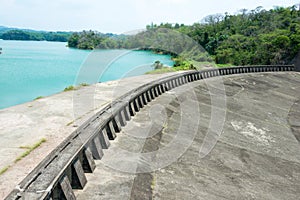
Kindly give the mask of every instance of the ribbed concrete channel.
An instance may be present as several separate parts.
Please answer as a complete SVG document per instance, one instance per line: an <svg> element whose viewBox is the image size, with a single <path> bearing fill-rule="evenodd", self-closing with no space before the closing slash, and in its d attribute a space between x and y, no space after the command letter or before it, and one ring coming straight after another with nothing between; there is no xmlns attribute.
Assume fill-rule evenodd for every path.
<svg viewBox="0 0 300 200"><path fill-rule="evenodd" d="M299 103L300 73L265 73L261 74L233 75L223 78L226 94L226 116L223 130L215 147L204 159L198 155L210 125L212 107L211 96L222 97L218 89L209 89L208 85L213 85L217 78L194 82L177 88L160 96L143 108L125 127L120 133L109 149L105 150L103 159L96 162L96 169L93 174L87 174L88 183L84 189L75 192L78 199L204 199L298 199L300 195L300 144L299 136L300 108ZM167 166L145 173L141 173L146 168L156 163L158 149L163 149L174 142L175 138L182 134L193 135L195 132L195 136L192 142L183 153ZM196 124L198 129L194 130L193 110L197 109L198 105L200 122ZM144 154L148 152L154 152L151 160L145 160ZM182 120L192 121L187 127ZM189 105L190 109L183 111L182 107ZM137 174L131 174L132 170L136 170ZM186 131L179 134L178 129ZM120 149L127 151L120 153ZM178 126L184 126L183 130ZM138 154L132 157L132 153Z"/></svg>
<svg viewBox="0 0 300 200"><path fill-rule="evenodd" d="M297 72L279 72L293 70L292 66L263 66L212 70L197 72L190 72L165 79L143 86L106 108L106 112L100 112L76 131L38 166L20 185L21 190L12 192L7 199L151 199L244 199L290 199L299 196L299 143L296 139L299 135L298 130L298 96L300 78ZM219 75L242 74L245 75L221 76ZM245 74L243 73L261 72L257 74ZM223 89L217 83L222 84L224 80Z"/></svg>
<svg viewBox="0 0 300 200"><path fill-rule="evenodd" d="M100 110L104 108L114 100L142 85L167 77L182 73L181 71L174 73L153 75L145 75L127 78L120 80L96 84L81 88L75 91L63 92L20 105L0 110L0 171L7 166L11 166L5 173L0 175L0 199L4 199L35 167L76 129ZM17 163L14 160L24 153L27 150L19 147L24 146L31 146L43 138L47 141ZM82 107L80 104L84 104Z"/></svg>

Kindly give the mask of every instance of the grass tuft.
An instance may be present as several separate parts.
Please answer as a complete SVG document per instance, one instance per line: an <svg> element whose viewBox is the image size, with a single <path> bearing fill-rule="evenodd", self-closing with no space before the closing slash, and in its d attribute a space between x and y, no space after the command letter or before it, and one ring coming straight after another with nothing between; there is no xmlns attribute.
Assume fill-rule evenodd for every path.
<svg viewBox="0 0 300 200"><path fill-rule="evenodd" d="M82 83L77 86L71 85L67 87L63 90L64 92L77 90L78 89L81 87L85 87L90 85L87 83Z"/></svg>
<svg viewBox="0 0 300 200"><path fill-rule="evenodd" d="M85 83L81 83L80 86L86 87L84 86L89 86L89 84Z"/></svg>
<svg viewBox="0 0 300 200"><path fill-rule="evenodd" d="M154 175L153 178L151 182L151 190L153 191L155 189L156 183L156 178Z"/></svg>
<svg viewBox="0 0 300 200"><path fill-rule="evenodd" d="M67 124L65 125L68 126L69 126L75 122L73 121L72 121Z"/></svg>
<svg viewBox="0 0 300 200"><path fill-rule="evenodd" d="M42 99L43 97L44 96L39 96L34 99L35 100Z"/></svg>
<svg viewBox="0 0 300 200"><path fill-rule="evenodd" d="M5 167L0 170L0 175L4 174L10 167L10 165L9 165Z"/></svg>
<svg viewBox="0 0 300 200"><path fill-rule="evenodd" d="M18 162L27 156L34 150L37 148L43 143L47 141L45 138L42 138L41 140L36 143L32 146L22 146L19 148L24 149L28 149L18 157L16 158L14 162L16 163Z"/></svg>
<svg viewBox="0 0 300 200"><path fill-rule="evenodd" d="M25 149L30 149L32 147L28 146L21 146L18 148Z"/></svg>
<svg viewBox="0 0 300 200"><path fill-rule="evenodd" d="M175 72L176 70L174 68L170 67L165 67L167 68L158 69L147 72L145 73L148 74L161 74L171 72Z"/></svg>
<svg viewBox="0 0 300 200"><path fill-rule="evenodd" d="M64 89L64 92L76 90L76 89L77 88L72 85L69 86Z"/></svg>

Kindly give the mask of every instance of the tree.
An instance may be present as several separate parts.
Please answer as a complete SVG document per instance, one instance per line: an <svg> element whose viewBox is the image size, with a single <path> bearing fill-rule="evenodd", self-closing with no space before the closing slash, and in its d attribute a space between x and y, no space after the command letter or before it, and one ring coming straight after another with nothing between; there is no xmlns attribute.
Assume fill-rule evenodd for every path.
<svg viewBox="0 0 300 200"><path fill-rule="evenodd" d="M146 26L147 31L129 36L114 36L112 37L95 32L87 31L72 35L69 40L69 46L73 46L79 48L91 49L99 47L102 48L127 48L132 49L137 48L150 49L156 52L170 53L177 58L176 65L184 66L189 68L190 64L187 60L191 58L194 61L211 61L211 56L218 63L229 63L237 65L266 64L290 64L300 49L300 26L299 22L300 12L295 6L285 8L278 7L267 11L260 7L250 11L244 9L235 15L228 14L230 13L210 15L204 18L201 23L195 23L189 26L182 24L161 23L160 25L152 24ZM191 38L197 43L204 48L207 52L200 50L194 50L192 45L187 42L182 36L178 36L173 32L179 32ZM184 54L185 59L177 57ZM168 29L177 30L168 32Z"/></svg>
<svg viewBox="0 0 300 200"><path fill-rule="evenodd" d="M155 61L155 63L151 66L153 66L155 70L160 69L164 68L163 67L163 64L159 61Z"/></svg>
<svg viewBox="0 0 300 200"><path fill-rule="evenodd" d="M77 48L78 47L79 39L79 34L77 33L73 33L70 37L68 41L68 45L69 47L73 47Z"/></svg>

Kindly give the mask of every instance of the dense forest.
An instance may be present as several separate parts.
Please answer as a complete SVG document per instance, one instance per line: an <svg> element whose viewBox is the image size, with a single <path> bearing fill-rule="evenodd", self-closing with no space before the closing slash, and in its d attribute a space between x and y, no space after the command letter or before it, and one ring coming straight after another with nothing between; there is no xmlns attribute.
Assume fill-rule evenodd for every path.
<svg viewBox="0 0 300 200"><path fill-rule="evenodd" d="M106 48L118 48L133 49L138 48L145 49L154 48L155 52L170 53L178 55L201 62L213 61L219 64L245 65L272 64L290 64L300 49L300 11L294 6L285 8L281 7L276 7L270 10L266 10L261 7L249 11L244 9L239 11L237 15L223 14L217 14L208 16L198 23L191 25L163 23L158 25L156 24L147 25L145 31L132 36L121 35L117 36L111 36L92 31L86 31L72 34L68 41L69 47L85 49ZM192 43L182 35L192 38L201 48L195 50L195 45L186 43ZM153 42L160 43L153 45Z"/></svg>
<svg viewBox="0 0 300 200"><path fill-rule="evenodd" d="M2 31L2 33L0 33L0 39L7 40L22 40L41 41L52 41L67 42L69 38L72 34L71 32L53 32L33 31L29 30L11 29L13 30Z"/></svg>

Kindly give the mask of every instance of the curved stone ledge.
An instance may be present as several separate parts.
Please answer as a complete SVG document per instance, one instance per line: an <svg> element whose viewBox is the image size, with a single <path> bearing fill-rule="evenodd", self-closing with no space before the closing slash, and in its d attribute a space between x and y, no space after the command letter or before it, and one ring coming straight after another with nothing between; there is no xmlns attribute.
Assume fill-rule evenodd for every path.
<svg viewBox="0 0 300 200"><path fill-rule="evenodd" d="M174 88L187 83L218 76L248 73L273 72L295 71L295 66L252 66L212 69L200 71L191 71L161 79L141 86L122 96L100 111L87 121L75 131L50 154L20 183L20 189L16 189L9 194L6 199L76 199L72 189L83 189L87 181L85 173L92 173L95 168L94 160L100 160L103 156L103 149L109 148L110 144L109 140L114 140L122 129L132 117L146 105L160 95Z"/></svg>

